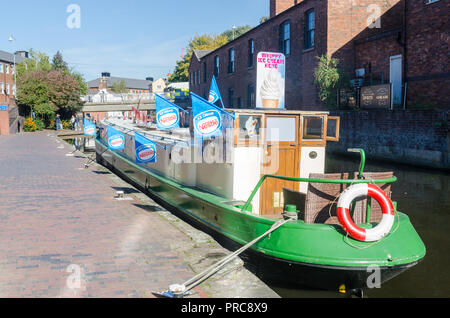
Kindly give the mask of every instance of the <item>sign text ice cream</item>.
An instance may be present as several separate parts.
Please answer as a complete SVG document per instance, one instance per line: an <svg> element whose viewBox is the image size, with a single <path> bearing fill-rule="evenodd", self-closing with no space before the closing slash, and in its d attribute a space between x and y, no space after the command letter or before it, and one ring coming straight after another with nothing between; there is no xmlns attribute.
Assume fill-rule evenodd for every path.
<svg viewBox="0 0 450 318"><path fill-rule="evenodd" d="M285 108L285 62L286 60L284 54L280 53L260 52L257 57L257 67L256 108Z"/></svg>

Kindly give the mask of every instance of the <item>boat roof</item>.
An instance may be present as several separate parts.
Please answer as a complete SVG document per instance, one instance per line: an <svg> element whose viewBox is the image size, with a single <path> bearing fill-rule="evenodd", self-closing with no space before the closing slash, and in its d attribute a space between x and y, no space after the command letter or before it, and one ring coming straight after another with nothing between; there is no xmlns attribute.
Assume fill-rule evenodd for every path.
<svg viewBox="0 0 450 318"><path fill-rule="evenodd" d="M262 109L225 109L229 112L233 113L241 113L250 114L248 113L256 114L261 115L259 114L274 115L323 115L327 115L330 113L326 111L308 111L296 110L274 109L264 109L260 108Z"/></svg>

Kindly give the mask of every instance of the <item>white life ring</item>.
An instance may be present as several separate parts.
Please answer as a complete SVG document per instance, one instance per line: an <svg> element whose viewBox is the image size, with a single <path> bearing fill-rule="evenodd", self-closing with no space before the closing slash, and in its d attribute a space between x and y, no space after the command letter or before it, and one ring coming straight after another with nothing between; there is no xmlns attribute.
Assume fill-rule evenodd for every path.
<svg viewBox="0 0 450 318"><path fill-rule="evenodd" d="M348 234L354 239L365 242L373 242L378 241L387 235L388 235L393 226L395 219L395 211L392 202L386 194L377 186L370 184L357 184L350 187L343 192L339 200L337 210L339 220ZM383 216L381 222L375 227L371 229L364 229L356 225L351 218L350 213L350 205L354 199L362 196L368 196L373 198L381 205Z"/></svg>

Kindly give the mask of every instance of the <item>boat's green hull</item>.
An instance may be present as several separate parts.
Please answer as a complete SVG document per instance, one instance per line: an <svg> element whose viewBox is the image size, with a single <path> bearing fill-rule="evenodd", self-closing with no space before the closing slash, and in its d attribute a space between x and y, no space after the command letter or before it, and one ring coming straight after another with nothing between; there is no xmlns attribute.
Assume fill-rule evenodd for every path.
<svg viewBox="0 0 450 318"><path fill-rule="evenodd" d="M399 212L391 233L381 241L375 244L356 241L348 237L341 227L333 225L317 224L307 224L302 221L288 223L254 245L251 250L254 255L263 256L268 262L278 262L287 266L285 270L304 271L298 275L289 273L288 280L298 279L300 283L310 285L310 279L315 287L336 289L343 283L350 288L364 288L368 277L374 273L373 265L380 269L382 283L419 262L426 254L425 246L405 214ZM243 212L239 208L225 204L228 200L195 188L184 186L174 181L159 175L145 165L137 164L122 151L108 150L103 140L96 138L96 148L98 161L113 168L117 172L137 185L150 194L180 211L211 231L222 236L239 245L244 245L271 228L275 220L251 213ZM320 275L321 279L309 277L314 274Z"/></svg>

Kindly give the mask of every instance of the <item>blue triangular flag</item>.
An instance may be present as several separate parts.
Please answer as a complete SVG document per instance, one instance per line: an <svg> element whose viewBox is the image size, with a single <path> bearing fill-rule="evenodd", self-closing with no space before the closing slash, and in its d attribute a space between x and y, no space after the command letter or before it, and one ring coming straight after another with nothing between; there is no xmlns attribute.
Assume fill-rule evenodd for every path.
<svg viewBox="0 0 450 318"><path fill-rule="evenodd" d="M208 102L194 93L191 93L192 108L193 112L193 117L194 131L195 137L205 137L222 136L222 116L221 112L226 112L214 105Z"/></svg>
<svg viewBox="0 0 450 318"><path fill-rule="evenodd" d="M125 138L124 134L110 126L107 127L108 147L110 149L119 150L125 148Z"/></svg>
<svg viewBox="0 0 450 318"><path fill-rule="evenodd" d="M180 127L180 117L179 110L186 112L185 110L157 94L155 94L156 104L156 113L157 129L174 129Z"/></svg>
<svg viewBox="0 0 450 318"><path fill-rule="evenodd" d="M157 161L157 156L156 145L154 142L140 134L136 132L135 133L135 144L136 162L139 163L156 163Z"/></svg>
<svg viewBox="0 0 450 318"><path fill-rule="evenodd" d="M85 118L84 119L84 135L89 136L95 136L96 134L96 125L90 121Z"/></svg>
<svg viewBox="0 0 450 318"><path fill-rule="evenodd" d="M220 100L223 109L224 107L225 109L223 102L218 86L217 82L214 75L213 75L211 83L211 87L210 89L208 101L213 104Z"/></svg>

